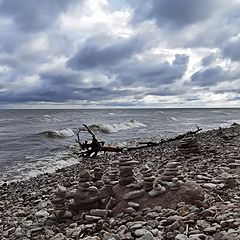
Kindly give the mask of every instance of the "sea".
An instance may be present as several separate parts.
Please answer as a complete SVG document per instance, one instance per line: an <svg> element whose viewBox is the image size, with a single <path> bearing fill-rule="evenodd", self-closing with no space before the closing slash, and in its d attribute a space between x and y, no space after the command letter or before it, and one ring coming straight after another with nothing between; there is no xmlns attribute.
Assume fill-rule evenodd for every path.
<svg viewBox="0 0 240 240"><path fill-rule="evenodd" d="M112 144L125 146L130 143L140 141L140 139L157 141L163 138L173 137L190 130L196 130L198 126L205 130L229 126L235 122L240 123L240 109L221 109L216 109L106 109L52 110L0 110L0 184L13 181L19 181L45 173L51 173L59 169L79 162L82 159L73 154L76 148L74 148L76 136L76 132L80 129L80 137L82 141L91 140L91 136L87 132L83 125L84 124L88 125L94 132L99 140L105 141L106 144Z"/></svg>

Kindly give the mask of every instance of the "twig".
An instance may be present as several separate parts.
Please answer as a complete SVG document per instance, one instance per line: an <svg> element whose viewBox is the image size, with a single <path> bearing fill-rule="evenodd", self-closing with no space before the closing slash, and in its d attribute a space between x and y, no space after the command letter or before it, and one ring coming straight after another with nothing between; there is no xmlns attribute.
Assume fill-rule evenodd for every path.
<svg viewBox="0 0 240 240"><path fill-rule="evenodd" d="M217 193L218 198L224 203L226 204L226 203Z"/></svg>
<svg viewBox="0 0 240 240"><path fill-rule="evenodd" d="M189 227L188 223L186 226L185 234L188 235Z"/></svg>

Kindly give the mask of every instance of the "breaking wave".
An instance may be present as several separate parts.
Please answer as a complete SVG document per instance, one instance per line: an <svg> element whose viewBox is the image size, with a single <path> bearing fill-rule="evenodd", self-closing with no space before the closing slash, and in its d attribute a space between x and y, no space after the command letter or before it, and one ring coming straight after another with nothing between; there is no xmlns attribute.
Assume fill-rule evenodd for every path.
<svg viewBox="0 0 240 240"><path fill-rule="evenodd" d="M10 167L3 175L0 180L0 185L6 182L8 183L11 182L25 180L42 174L49 173L53 173L57 170L63 168L79 163L79 158L76 157L66 152L62 152L51 156L41 157L42 158L32 157L28 158L28 162L20 162L14 167Z"/></svg>
<svg viewBox="0 0 240 240"><path fill-rule="evenodd" d="M173 121L179 121L174 117L170 117L169 119Z"/></svg>
<svg viewBox="0 0 240 240"><path fill-rule="evenodd" d="M112 133L124 130L132 129L133 128L146 127L146 125L142 123L135 120L130 120L132 121L127 122L112 124L113 125L103 123L95 124L94 124L89 127L93 130L105 133Z"/></svg>
<svg viewBox="0 0 240 240"><path fill-rule="evenodd" d="M55 130L45 131L38 134L43 135L44 135L50 138L63 138L70 137L75 135L72 129L68 128L62 128L64 129Z"/></svg>

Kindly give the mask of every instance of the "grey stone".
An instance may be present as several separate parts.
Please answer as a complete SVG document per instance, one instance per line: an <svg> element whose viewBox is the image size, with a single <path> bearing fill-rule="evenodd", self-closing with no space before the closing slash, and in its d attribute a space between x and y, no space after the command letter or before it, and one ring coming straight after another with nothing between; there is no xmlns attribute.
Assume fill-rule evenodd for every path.
<svg viewBox="0 0 240 240"><path fill-rule="evenodd" d="M150 232L147 233L143 235L143 236L138 239L140 240L154 240L154 237L152 233Z"/></svg>
<svg viewBox="0 0 240 240"><path fill-rule="evenodd" d="M124 199L126 200L130 200L142 197L143 196L145 192L143 188L142 190L138 190L130 192L126 194L125 193Z"/></svg>
<svg viewBox="0 0 240 240"><path fill-rule="evenodd" d="M178 234L175 238L175 240L189 240L189 239L186 235L182 234Z"/></svg>

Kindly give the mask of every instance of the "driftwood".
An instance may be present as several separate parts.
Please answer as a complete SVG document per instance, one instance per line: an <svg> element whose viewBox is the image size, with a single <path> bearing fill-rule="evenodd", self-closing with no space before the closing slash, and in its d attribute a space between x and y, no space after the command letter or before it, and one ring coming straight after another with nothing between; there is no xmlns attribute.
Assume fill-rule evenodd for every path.
<svg viewBox="0 0 240 240"><path fill-rule="evenodd" d="M94 133L87 125L83 124L83 125L91 136L92 136L92 142L90 143L87 141L82 142L80 138L80 135L81 129L79 128L76 134L77 135L77 139L75 140L78 144L81 150L80 156L92 157L96 157L99 152L105 152L103 153L110 152L119 152L123 151L124 148L123 148L111 145L105 145L104 147L105 142L101 141L99 141ZM163 144L164 143L171 142L173 141L182 139L187 136L196 134L197 133L202 130L202 129L198 127L197 130L193 131L188 131L187 133L179 135L173 138L169 138L165 140L163 139L162 138L160 142L155 142L149 141L145 142L141 142L137 143L140 145L125 148L128 151L158 146Z"/></svg>
<svg viewBox="0 0 240 240"><path fill-rule="evenodd" d="M162 145L164 143L171 142L176 140L180 140L187 136L196 134L197 133L202 130L201 128L197 127L197 130L193 131L188 131L187 133L179 135L173 138L169 138L165 140L163 139L162 138L160 142L139 142L140 145L143 145L141 146L136 146L127 148L128 151L140 149L151 147Z"/></svg>

